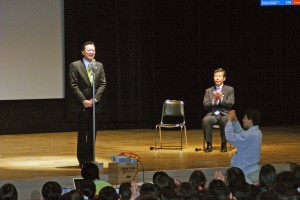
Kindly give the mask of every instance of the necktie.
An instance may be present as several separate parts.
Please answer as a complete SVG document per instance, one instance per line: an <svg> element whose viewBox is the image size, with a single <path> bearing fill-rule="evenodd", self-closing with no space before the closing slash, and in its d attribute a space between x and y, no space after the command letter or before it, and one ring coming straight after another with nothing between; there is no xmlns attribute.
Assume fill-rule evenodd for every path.
<svg viewBox="0 0 300 200"><path fill-rule="evenodd" d="M87 71L89 79L91 84L93 84L93 78L92 65L90 64L88 64L88 68Z"/></svg>
<svg viewBox="0 0 300 200"><path fill-rule="evenodd" d="M217 110L213 113L216 115L220 114L220 112L221 111ZM216 91L219 92L221 91L221 88L220 87L216 87ZM217 106L220 102L220 100L217 100L215 103Z"/></svg>

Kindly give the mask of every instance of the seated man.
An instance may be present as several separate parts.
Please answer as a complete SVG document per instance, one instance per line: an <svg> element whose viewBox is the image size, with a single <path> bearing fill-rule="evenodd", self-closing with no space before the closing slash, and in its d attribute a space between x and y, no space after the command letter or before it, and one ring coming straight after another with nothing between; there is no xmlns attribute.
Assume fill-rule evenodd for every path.
<svg viewBox="0 0 300 200"><path fill-rule="evenodd" d="M217 124L220 126L221 142L222 140L221 147L221 152L227 152L227 146L226 148L227 141L225 135L224 129L226 124L229 110L232 108L235 102L234 88L228 85L224 85L224 81L226 80L226 72L223 68L219 68L214 71L214 78L215 86L209 87L211 88L206 89L204 97L203 102L204 109L208 111L207 115L203 118L202 122L202 126L205 140L206 140L207 146L204 150L206 152L212 152L212 127Z"/></svg>

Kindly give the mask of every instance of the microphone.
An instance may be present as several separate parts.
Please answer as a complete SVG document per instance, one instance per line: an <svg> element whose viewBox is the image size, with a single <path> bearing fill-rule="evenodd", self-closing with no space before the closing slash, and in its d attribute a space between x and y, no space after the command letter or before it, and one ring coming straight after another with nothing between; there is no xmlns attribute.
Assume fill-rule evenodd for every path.
<svg viewBox="0 0 300 200"><path fill-rule="evenodd" d="M95 70L97 69L97 64L95 59L93 59L91 63L90 62L92 69L93 73L94 71Z"/></svg>

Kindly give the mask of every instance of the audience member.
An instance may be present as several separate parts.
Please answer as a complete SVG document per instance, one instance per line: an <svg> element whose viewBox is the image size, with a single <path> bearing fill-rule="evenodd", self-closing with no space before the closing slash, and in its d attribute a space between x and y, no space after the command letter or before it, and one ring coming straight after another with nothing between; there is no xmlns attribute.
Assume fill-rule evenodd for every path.
<svg viewBox="0 0 300 200"><path fill-rule="evenodd" d="M164 176L168 176L168 174L166 172L162 171L157 171L153 174L152 179L153 183L156 184L157 180L158 177L162 175Z"/></svg>
<svg viewBox="0 0 300 200"><path fill-rule="evenodd" d="M231 167L238 167L244 172L247 182L251 184L258 184L259 170L260 170L259 165L261 149L262 139L262 135L261 131L259 127L260 119L260 113L255 110L248 110L245 114L243 120L243 125L245 130L242 129L234 110L230 110L228 117L228 121L225 127L225 134L228 141L232 144L237 147L237 151L233 156L231 160Z"/></svg>
<svg viewBox="0 0 300 200"><path fill-rule="evenodd" d="M44 199L45 200L60 200L62 195L62 188L60 184L58 182L54 181L49 181L45 183L42 188L42 195Z"/></svg>
<svg viewBox="0 0 300 200"><path fill-rule="evenodd" d="M193 171L189 178L189 182L192 186L194 190L203 190L205 186L207 180L204 174L201 170L196 170L194 171Z"/></svg>
<svg viewBox="0 0 300 200"><path fill-rule="evenodd" d="M84 195L78 190L70 190L72 191L63 194L61 198L61 200L84 200Z"/></svg>
<svg viewBox="0 0 300 200"><path fill-rule="evenodd" d="M218 200L225 200L227 199L229 195L229 191L224 181L217 179L213 179L209 184L209 192L213 197L213 199Z"/></svg>
<svg viewBox="0 0 300 200"><path fill-rule="evenodd" d="M18 198L18 194L17 190L14 185L10 183L7 183L3 185L0 189L0 200L17 200Z"/></svg>
<svg viewBox="0 0 300 200"><path fill-rule="evenodd" d="M289 189L295 193L298 193L298 190L297 190L300 185L298 178L297 178L293 172L287 171L283 171L279 173L278 173L275 179L275 183L284 183Z"/></svg>
<svg viewBox="0 0 300 200"><path fill-rule="evenodd" d="M107 187L104 187L100 190L99 195L99 199L102 200L118 200L118 195L114 187L110 186L105 186Z"/></svg>
<svg viewBox="0 0 300 200"><path fill-rule="evenodd" d="M268 192L271 188L275 181L276 173L276 169L270 164L266 164L261 167L259 175L259 185L261 189L262 192Z"/></svg>
<svg viewBox="0 0 300 200"><path fill-rule="evenodd" d="M135 200L161 200L152 193L145 193L147 194L142 194L138 196Z"/></svg>
<svg viewBox="0 0 300 200"><path fill-rule="evenodd" d="M296 164L296 165L292 171L299 180L300 180L300 165Z"/></svg>
<svg viewBox="0 0 300 200"><path fill-rule="evenodd" d="M96 192L96 186L94 182L94 181L86 179L84 179L80 186L80 190L83 195L84 195L85 199L91 200L95 198L94 197Z"/></svg>
<svg viewBox="0 0 300 200"><path fill-rule="evenodd" d="M154 185L156 184L150 183L143 183L140 188L140 195L151 194L156 195L154 196L159 196L158 192L158 188Z"/></svg>
<svg viewBox="0 0 300 200"><path fill-rule="evenodd" d="M94 181L94 182L96 186L96 193L94 194L98 194L102 188L106 187L107 186L112 186L111 184L105 181L100 180L99 174L99 170L98 166L95 163L91 162L86 162L88 163L84 163L81 170L81 176L85 179Z"/></svg>
<svg viewBox="0 0 300 200"><path fill-rule="evenodd" d="M119 189L119 196L120 200L130 200L132 193L132 187L130 182L123 182L125 183L121 183Z"/></svg>
<svg viewBox="0 0 300 200"><path fill-rule="evenodd" d="M178 191L178 195L184 198L189 198L192 192L193 192L193 188L191 184L188 182L182 182L179 186Z"/></svg>
<svg viewBox="0 0 300 200"><path fill-rule="evenodd" d="M277 182L275 181L274 185L272 187L272 194L274 194L276 200L300 200L299 195L294 188L292 188L287 184L284 182Z"/></svg>
<svg viewBox="0 0 300 200"><path fill-rule="evenodd" d="M175 191L170 187L168 186L166 186L162 188L160 192L160 200L171 200L175 199L175 198L177 195Z"/></svg>

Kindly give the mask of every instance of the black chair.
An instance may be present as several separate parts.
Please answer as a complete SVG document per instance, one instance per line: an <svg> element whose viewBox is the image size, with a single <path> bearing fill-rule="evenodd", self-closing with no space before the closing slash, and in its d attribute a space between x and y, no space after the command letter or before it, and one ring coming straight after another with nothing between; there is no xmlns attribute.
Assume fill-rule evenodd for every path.
<svg viewBox="0 0 300 200"><path fill-rule="evenodd" d="M162 128L180 128L181 130L181 137L180 150L182 150L183 137L183 133L185 137L186 149L187 147L187 138L185 120L184 107L184 103L183 101L175 100L166 100L163 104L161 119L161 123L156 125L155 141L155 145L154 150L158 149L157 148L157 136L159 132L160 142L160 148L163 148L162 143Z"/></svg>

